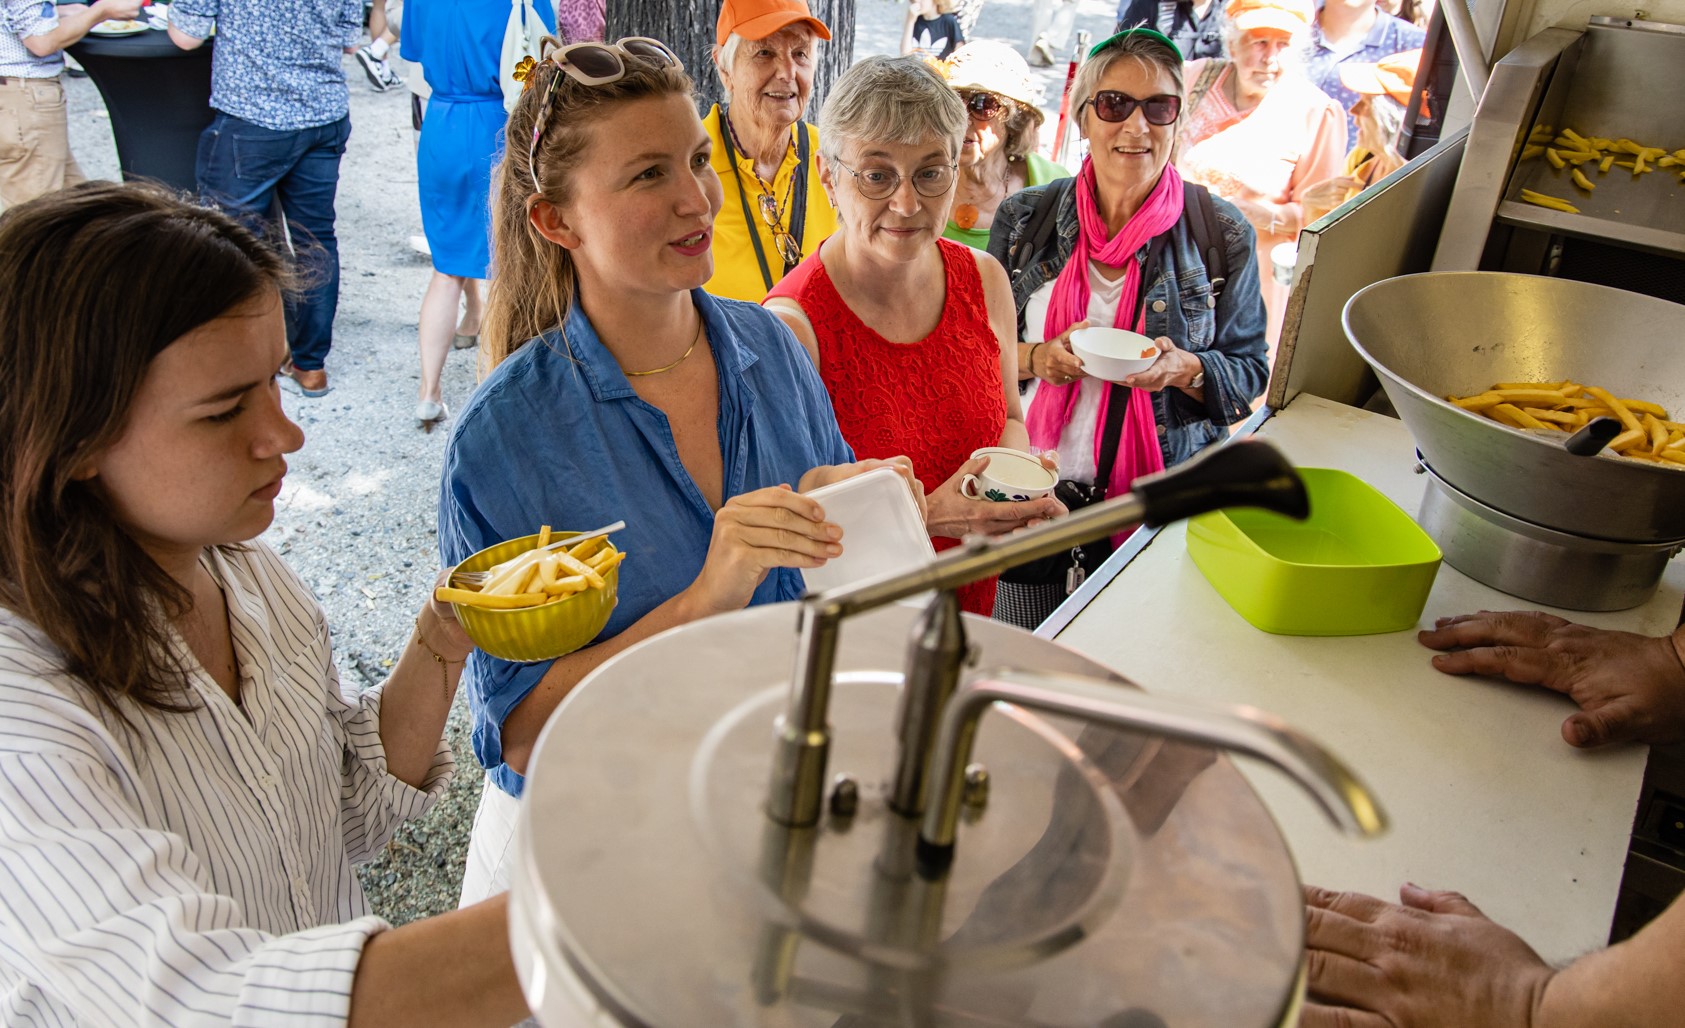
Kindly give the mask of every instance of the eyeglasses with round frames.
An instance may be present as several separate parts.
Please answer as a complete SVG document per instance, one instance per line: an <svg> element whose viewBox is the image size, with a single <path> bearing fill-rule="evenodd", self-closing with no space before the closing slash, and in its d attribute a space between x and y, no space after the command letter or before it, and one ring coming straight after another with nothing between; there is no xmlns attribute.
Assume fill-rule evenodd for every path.
<svg viewBox="0 0 1685 1028"><path fill-rule="evenodd" d="M557 89L564 75L585 86L607 85L626 77L627 59L637 59L657 67L670 67L683 70L682 61L663 43L650 37L625 37L612 44L590 41L561 46L554 36L544 36L540 43L541 51L549 48L549 44L556 44L542 63L554 64L558 70L551 77L533 127L529 151L529 170L535 191L542 193L537 170L537 157L543 135L552 114Z"/></svg>
<svg viewBox="0 0 1685 1028"><path fill-rule="evenodd" d="M1167 126L1173 124L1178 118L1182 101L1180 97L1172 94L1161 94L1139 99L1118 91L1102 89L1084 103L1093 107L1096 115L1104 122L1119 123L1126 121L1139 106L1148 123L1157 126Z"/></svg>
<svg viewBox="0 0 1685 1028"><path fill-rule="evenodd" d="M800 246L783 224L783 218L776 201L769 195L762 193L758 197L758 205L763 221L773 233L774 243L781 257L787 266L791 267L800 262L802 258Z"/></svg>
<svg viewBox="0 0 1685 1028"><path fill-rule="evenodd" d="M1010 105L995 94L985 91L960 90L959 95L971 117L982 120L990 121L1009 116L1011 112Z"/></svg>
<svg viewBox="0 0 1685 1028"><path fill-rule="evenodd" d="M858 192L868 200L886 200L898 190L904 177L894 169L870 168L858 171L835 159L833 163L852 175ZM947 194L953 187L956 176L957 162L918 168L911 176L912 185L919 195L929 198L938 198Z"/></svg>

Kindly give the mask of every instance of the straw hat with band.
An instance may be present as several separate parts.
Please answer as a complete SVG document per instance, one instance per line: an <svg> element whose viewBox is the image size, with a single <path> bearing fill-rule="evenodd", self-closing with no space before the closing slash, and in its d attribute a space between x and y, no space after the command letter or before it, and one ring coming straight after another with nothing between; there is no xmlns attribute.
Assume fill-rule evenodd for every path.
<svg viewBox="0 0 1685 1028"><path fill-rule="evenodd" d="M1390 55L1375 63L1342 64L1338 66L1340 80L1345 87L1357 93L1368 95L1387 95L1401 104L1408 105L1422 54L1421 48Z"/></svg>
<svg viewBox="0 0 1685 1028"><path fill-rule="evenodd" d="M804 23L821 39L828 40L833 38L827 26L813 15L805 0L724 0L717 23L716 42L723 47L732 33L749 40L763 40L794 23Z"/></svg>
<svg viewBox="0 0 1685 1028"><path fill-rule="evenodd" d="M966 43L958 48L946 63L945 73L950 86L956 90L975 90L993 93L1029 108L1038 108L1042 98L1042 90L1034 78L1026 61L1013 47L990 39Z"/></svg>
<svg viewBox="0 0 1685 1028"><path fill-rule="evenodd" d="M1316 13L1308 0L1229 0L1225 10L1225 17L1234 32L1243 34L1254 31L1274 31L1291 37L1307 30Z"/></svg>

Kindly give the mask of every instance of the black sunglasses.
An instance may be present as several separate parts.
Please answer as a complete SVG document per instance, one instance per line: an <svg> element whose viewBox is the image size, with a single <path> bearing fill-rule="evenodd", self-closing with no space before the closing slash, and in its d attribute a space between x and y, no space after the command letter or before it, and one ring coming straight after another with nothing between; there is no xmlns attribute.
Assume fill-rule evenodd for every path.
<svg viewBox="0 0 1685 1028"><path fill-rule="evenodd" d="M1006 114L1008 109L1006 103L990 92L962 90L958 94L971 116L984 120L994 120Z"/></svg>
<svg viewBox="0 0 1685 1028"><path fill-rule="evenodd" d="M1110 90L1102 90L1084 103L1093 106L1096 114L1102 121L1113 123L1125 122L1139 106L1147 123L1157 126L1169 126L1178 119L1182 100L1178 95L1162 94L1139 99L1121 92Z"/></svg>

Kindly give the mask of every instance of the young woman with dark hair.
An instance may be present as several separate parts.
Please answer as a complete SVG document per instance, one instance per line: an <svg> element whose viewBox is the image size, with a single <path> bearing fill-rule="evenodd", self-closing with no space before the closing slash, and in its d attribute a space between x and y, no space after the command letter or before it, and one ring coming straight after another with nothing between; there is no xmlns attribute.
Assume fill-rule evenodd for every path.
<svg viewBox="0 0 1685 1028"><path fill-rule="evenodd" d="M294 1024L511 1024L525 1012L508 949L504 899L397 929L370 915L351 863L377 855L400 822L423 813L444 789L454 767L442 730L470 644L445 606L425 604L388 680L356 697L341 692L322 611L301 581L257 537L271 522L287 463L304 436L282 411L275 374L287 354L282 302L289 275L277 255L229 218L145 188L98 183L61 191L6 212L0 231L0 372L7 383L0 407L0 677L0 1019L9 1024L254 1023L283 1017Z"/></svg>

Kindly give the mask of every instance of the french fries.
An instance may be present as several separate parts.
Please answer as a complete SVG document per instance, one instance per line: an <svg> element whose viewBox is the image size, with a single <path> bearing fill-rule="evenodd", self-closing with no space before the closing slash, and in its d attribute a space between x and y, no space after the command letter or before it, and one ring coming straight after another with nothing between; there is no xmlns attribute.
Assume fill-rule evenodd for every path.
<svg viewBox="0 0 1685 1028"><path fill-rule="evenodd" d="M1573 185L1589 195L1596 187L1579 166L1588 163L1595 164L1599 174L1607 174L1614 166L1626 169L1636 178L1660 168L1675 169L1685 167L1685 150L1669 151L1662 147L1645 145L1624 137L1617 139L1595 136L1584 136L1566 126L1557 134L1548 126L1536 126L1530 131L1518 160L1525 161L1542 155L1556 172L1566 171ZM1568 213L1579 213L1572 203L1557 197L1522 188L1519 198L1524 202ZM1685 171L1677 171L1681 181L1685 183Z"/></svg>
<svg viewBox="0 0 1685 1028"><path fill-rule="evenodd" d="M1619 397L1604 388L1584 385L1569 380L1560 382L1501 382L1480 393L1445 398L1455 406L1514 428L1537 433L1573 433L1599 417L1618 418L1623 429L1608 445L1605 450L1618 456L1685 470L1685 423L1670 420L1666 407L1653 402Z"/></svg>
<svg viewBox="0 0 1685 1028"><path fill-rule="evenodd" d="M1556 197L1538 193L1525 188L1520 191L1520 197L1524 202L1572 214L1579 214L1579 209L1567 201Z"/></svg>
<svg viewBox="0 0 1685 1028"><path fill-rule="evenodd" d="M625 560L626 554L615 549L605 537L597 537L572 546L547 551L543 548L552 539L550 526L544 525L538 534L539 543L535 547L488 570L489 577L479 589L442 586L435 590L435 598L440 601L496 610L523 609L563 601L587 591L606 588L605 574Z"/></svg>

